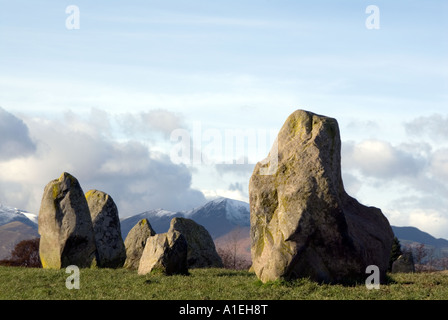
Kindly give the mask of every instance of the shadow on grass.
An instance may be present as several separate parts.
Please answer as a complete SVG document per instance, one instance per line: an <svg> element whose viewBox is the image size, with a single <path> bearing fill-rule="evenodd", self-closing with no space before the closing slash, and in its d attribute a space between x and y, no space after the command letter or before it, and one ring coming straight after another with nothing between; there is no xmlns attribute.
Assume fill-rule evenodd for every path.
<svg viewBox="0 0 448 320"><path fill-rule="evenodd" d="M160 280L158 279L148 279L144 281L144 284L147 285L155 284L160 283Z"/></svg>
<svg viewBox="0 0 448 320"><path fill-rule="evenodd" d="M342 286L347 288L361 286L366 286L365 279L359 278L345 279L347 280L336 282L329 282L312 280L311 278L307 277L300 277L302 278L288 279L280 279L273 281L269 281L265 283L258 279L255 281L255 285L263 287L286 287L290 288L294 287L298 287L306 285L329 286ZM384 283L380 283L383 285L397 284L398 282L391 276L387 275ZM409 284L413 284L413 282L409 282Z"/></svg>
<svg viewBox="0 0 448 320"><path fill-rule="evenodd" d="M221 277L253 277L254 275L255 274L246 271L234 270L231 270L227 271L222 271L216 274L216 276Z"/></svg>
<svg viewBox="0 0 448 320"><path fill-rule="evenodd" d="M387 274L386 277L386 283L384 284L388 285L393 284L397 284L398 282L389 274ZM412 284L415 282L412 282L408 284Z"/></svg>

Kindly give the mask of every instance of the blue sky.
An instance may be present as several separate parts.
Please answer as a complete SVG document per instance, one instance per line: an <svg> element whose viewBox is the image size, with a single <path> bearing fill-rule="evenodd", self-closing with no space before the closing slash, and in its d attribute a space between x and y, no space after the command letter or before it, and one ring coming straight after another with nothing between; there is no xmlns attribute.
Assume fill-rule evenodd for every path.
<svg viewBox="0 0 448 320"><path fill-rule="evenodd" d="M192 132L197 125L223 134L227 129L247 129L262 132L277 132L293 110L304 109L337 118L341 127L344 181L348 191L363 203L380 207L393 225L415 225L437 236L448 238L448 134L446 130L448 123L448 4L443 1L194 1L6 1L0 0L0 99L5 133L0 140L0 151L16 149L0 159L0 202L38 213L44 185L63 171L71 171L86 189L97 188L110 193L117 202L123 217L156 207L174 210L188 209L218 195L247 200L247 186L256 156L236 153L232 157L250 157L247 165L220 166L200 164L180 165L172 162L169 156L174 144L169 135L178 127ZM380 29L368 30L365 25L367 6L374 4L380 9ZM66 29L66 7L75 4L80 10L80 29Z"/></svg>

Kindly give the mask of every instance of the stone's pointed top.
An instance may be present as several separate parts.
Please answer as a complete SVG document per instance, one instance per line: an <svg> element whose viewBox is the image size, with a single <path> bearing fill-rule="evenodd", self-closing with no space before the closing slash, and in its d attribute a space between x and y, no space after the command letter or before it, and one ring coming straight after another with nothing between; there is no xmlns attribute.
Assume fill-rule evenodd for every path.
<svg viewBox="0 0 448 320"><path fill-rule="evenodd" d="M339 130L337 120L333 118L302 110L297 110L288 117L280 131L278 139L283 141L292 139L296 140L299 139L305 142L321 132L322 127L325 127L325 132L330 134L331 138L335 139L339 139Z"/></svg>
<svg viewBox="0 0 448 320"><path fill-rule="evenodd" d="M49 182L47 186L48 188L51 184L53 199L55 200L65 195L66 192L70 189L78 189L82 191L80 184L76 178L72 175L66 172L63 172L60 176L60 177Z"/></svg>
<svg viewBox="0 0 448 320"><path fill-rule="evenodd" d="M72 184L75 183L79 183L77 179L72 175L70 173L64 172L63 172L59 178L60 179L56 179L60 182L64 181L68 179L69 179Z"/></svg>
<svg viewBox="0 0 448 320"><path fill-rule="evenodd" d="M313 112L302 109L299 109L291 113L287 119L287 122L291 118L306 120L315 117L315 116L321 118L329 118L329 117L317 114Z"/></svg>
<svg viewBox="0 0 448 320"><path fill-rule="evenodd" d="M148 219L146 218L139 220L137 224L131 229L131 231L135 229L136 230L145 230L149 231L151 237L152 236L156 234L156 233L152 227Z"/></svg>
<svg viewBox="0 0 448 320"><path fill-rule="evenodd" d="M74 176L67 172L64 172L60 175L59 180L63 180L67 177L71 178L72 179L77 179L75 178L74 177Z"/></svg>
<svg viewBox="0 0 448 320"><path fill-rule="evenodd" d="M336 119L332 117L327 116L316 113L302 109L298 109L289 115L286 121L286 122L290 121L291 118L303 120L307 120L315 118L318 119L328 119L334 121L336 121Z"/></svg>
<svg viewBox="0 0 448 320"><path fill-rule="evenodd" d="M88 202L89 200L92 201L93 201L94 198L97 201L105 202L109 200L110 199L112 199L109 194L106 193L98 190L93 189L86 192L85 196Z"/></svg>

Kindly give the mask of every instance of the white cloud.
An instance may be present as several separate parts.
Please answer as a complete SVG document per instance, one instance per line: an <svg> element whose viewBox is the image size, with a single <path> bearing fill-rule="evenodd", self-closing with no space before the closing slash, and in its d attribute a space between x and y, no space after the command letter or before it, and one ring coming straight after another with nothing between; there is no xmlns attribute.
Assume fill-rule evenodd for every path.
<svg viewBox="0 0 448 320"><path fill-rule="evenodd" d="M348 170L356 170L366 176L381 179L387 178L388 179L399 176L413 176L418 175L425 165L425 161L417 154L410 153L399 146L392 146L389 142L377 140L365 140L359 143L351 142L344 143L342 152L344 168Z"/></svg>
<svg viewBox="0 0 448 320"><path fill-rule="evenodd" d="M205 189L201 189L202 193L204 194L207 199L211 200L219 197L223 197L241 201L248 202L249 202L249 199L247 195L242 190L218 189L209 190Z"/></svg>
<svg viewBox="0 0 448 320"><path fill-rule="evenodd" d="M37 151L28 157L1 162L0 169L2 176L0 183L0 201L37 213L45 185L66 170L77 177L85 191L95 188L111 194L119 208L121 216L132 215L151 208L165 208L171 210L189 209L205 202L205 198L201 192L191 188L191 173L186 166L173 164L167 155L151 151L147 145L138 140L117 141L112 139L107 132L108 125L96 126L99 121L108 122L107 114L96 110L84 119L71 113L66 114L65 119L53 120L37 118L27 119L27 124L30 129L30 134L36 142Z"/></svg>
<svg viewBox="0 0 448 320"><path fill-rule="evenodd" d="M414 226L435 236L448 238L448 200L446 196L448 192L448 149L437 149L425 140L420 141L408 140L404 143L394 145L386 141L369 139L358 142L344 142L342 151L344 179L347 189L371 204L383 209L391 224L402 226Z"/></svg>
<svg viewBox="0 0 448 320"><path fill-rule="evenodd" d="M448 219L447 215L437 210L423 209L416 208L409 213L408 221L410 226L416 226L423 231L427 232L436 237L446 237L447 232L448 228Z"/></svg>
<svg viewBox="0 0 448 320"><path fill-rule="evenodd" d="M434 114L430 116L422 116L415 119L406 123L405 126L406 132L411 136L420 137L424 136L429 138L434 141L441 142L446 142L448 138L448 116L440 114Z"/></svg>
<svg viewBox="0 0 448 320"><path fill-rule="evenodd" d="M441 180L445 182L448 180L448 149L443 149L436 151L432 156L430 165L430 169L432 174L436 179Z"/></svg>
<svg viewBox="0 0 448 320"><path fill-rule="evenodd" d="M36 151L36 147L29 134L29 129L23 121L0 107L0 161L26 156Z"/></svg>
<svg viewBox="0 0 448 320"><path fill-rule="evenodd" d="M114 117L120 128L126 135L137 136L144 134L158 132L162 134L164 138L169 138L172 131L176 129L185 127L183 116L181 114L162 109L157 109L148 111L136 113L116 114Z"/></svg>
<svg viewBox="0 0 448 320"><path fill-rule="evenodd" d="M384 210L385 213L391 225L400 226L411 226L416 227L421 230L428 233L437 238L447 238L448 230L448 217L446 213L439 210L415 207L412 209L407 209L405 208Z"/></svg>

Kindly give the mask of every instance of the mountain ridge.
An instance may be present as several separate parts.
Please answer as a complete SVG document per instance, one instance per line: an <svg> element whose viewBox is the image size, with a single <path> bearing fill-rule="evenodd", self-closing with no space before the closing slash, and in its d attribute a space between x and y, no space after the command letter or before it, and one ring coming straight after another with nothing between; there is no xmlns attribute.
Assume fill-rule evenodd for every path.
<svg viewBox="0 0 448 320"><path fill-rule="evenodd" d="M448 240L443 238L436 238L430 234L412 226L392 226L395 236L401 241L410 241L420 243L438 248L447 247L448 249Z"/></svg>
<svg viewBox="0 0 448 320"><path fill-rule="evenodd" d="M28 212L17 208L6 206L0 203L0 226L16 221L22 222L24 224L37 229L37 215Z"/></svg>
<svg viewBox="0 0 448 320"><path fill-rule="evenodd" d="M229 232L239 225L245 227L250 225L250 217L249 204L245 202L226 198L219 198L210 201L203 205L188 211L169 211L161 209L150 210L121 220L121 232L124 240L131 228L140 220L146 218L157 233L165 233L168 229L172 218L179 217L189 218L202 225L206 228L214 239L219 237Z"/></svg>

